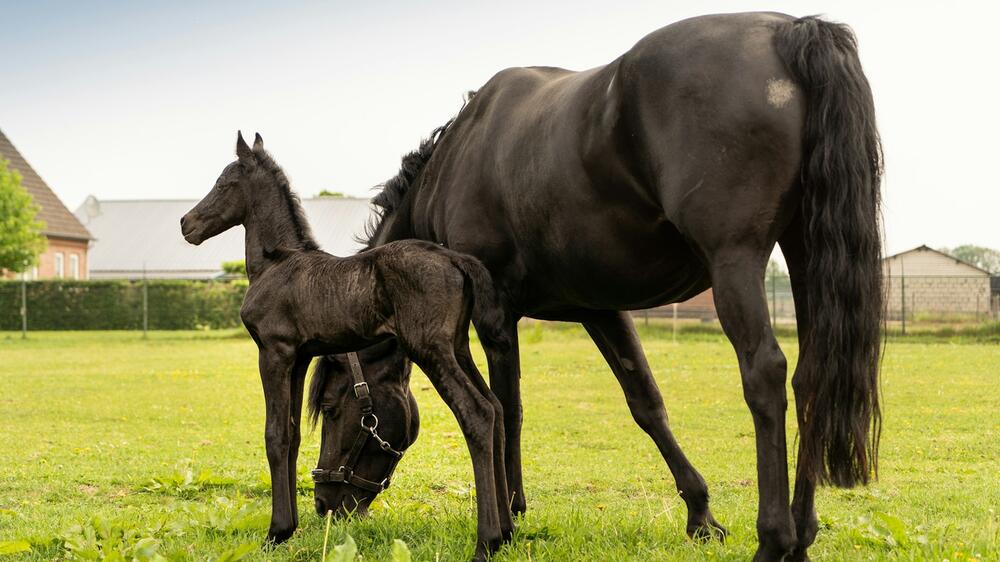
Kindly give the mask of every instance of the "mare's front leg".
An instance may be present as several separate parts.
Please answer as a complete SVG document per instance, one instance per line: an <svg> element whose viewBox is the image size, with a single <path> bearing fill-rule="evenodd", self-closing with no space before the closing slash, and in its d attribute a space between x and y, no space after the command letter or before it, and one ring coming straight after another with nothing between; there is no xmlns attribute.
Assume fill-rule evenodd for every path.
<svg viewBox="0 0 1000 562"><path fill-rule="evenodd" d="M757 527L759 546L754 559L760 561L781 561L796 546L796 533L790 510L785 428L786 401L786 360L771 329L763 281L766 256L760 259L760 253L746 249L720 252L710 259L715 303L720 321L737 354L742 380L745 400L751 412L756 433L757 469L759 499Z"/></svg>
<svg viewBox="0 0 1000 562"><path fill-rule="evenodd" d="M292 426L291 409L293 397L292 386L292 373L296 357L292 346L279 343L269 345L265 343L259 349L259 367L264 393L266 411L265 438L266 451L272 484L272 512L268 540L274 543L284 542L292 535L296 527L293 503L296 498L292 491L295 483L289 479L289 457L292 447Z"/></svg>
<svg viewBox="0 0 1000 562"><path fill-rule="evenodd" d="M683 452L671 431L662 397L647 361L629 312L611 311L591 313L582 323L602 353L620 384L633 417L638 426L650 436L658 448L674 478L677 489L688 509L687 534L695 538L725 537L726 531L713 517L709 508L709 495L705 481Z"/></svg>
<svg viewBox="0 0 1000 562"><path fill-rule="evenodd" d="M514 516L522 514L526 511L526 502L523 483L521 453L522 405L520 391L520 369L517 325L518 319L508 308L504 328L511 346L505 350L497 350L484 345L488 362L490 388L502 406L504 433L504 465L507 481L507 502Z"/></svg>
<svg viewBox="0 0 1000 562"><path fill-rule="evenodd" d="M476 489L477 511L477 541L474 561L484 561L498 549L503 539L498 508L493 461L493 438L495 417L493 404L479 391L464 371L450 348L443 345L432 350L422 349L418 356L411 359L420 366L455 416L466 440L472 461Z"/></svg>

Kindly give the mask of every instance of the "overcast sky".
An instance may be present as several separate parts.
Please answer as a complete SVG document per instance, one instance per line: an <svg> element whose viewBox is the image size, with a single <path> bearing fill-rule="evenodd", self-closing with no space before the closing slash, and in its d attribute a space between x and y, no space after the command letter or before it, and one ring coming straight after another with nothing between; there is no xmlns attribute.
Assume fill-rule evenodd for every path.
<svg viewBox="0 0 1000 562"><path fill-rule="evenodd" d="M613 1L389 2L266 3L262 2L27 2L3 0L4 28L0 40L4 63L0 79L0 127L72 210L90 193L100 198L199 198L210 188L223 166L232 159L236 130L259 131L301 195L311 196L323 188L368 197L372 186L395 174L400 156L458 110L463 92L477 88L497 71L508 66L549 65L581 70L610 62L646 34L666 24L697 14L767 9L799 15L820 13L853 26L859 37L862 61L873 87L886 153L886 235L890 253L926 243L935 247L972 243L1000 248L1000 182L995 169L1000 156L997 2L951 2L946 10L914 2L830 1L720 2Z"/></svg>

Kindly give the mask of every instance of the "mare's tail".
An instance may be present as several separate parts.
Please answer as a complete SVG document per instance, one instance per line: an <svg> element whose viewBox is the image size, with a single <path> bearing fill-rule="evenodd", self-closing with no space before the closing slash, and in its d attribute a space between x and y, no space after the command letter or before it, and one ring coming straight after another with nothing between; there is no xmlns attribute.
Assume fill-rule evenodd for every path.
<svg viewBox="0 0 1000 562"><path fill-rule="evenodd" d="M876 470L880 415L877 385L883 312L883 282L880 227L880 185L882 170L882 155L872 94L858 58L856 40L850 28L809 16L780 25L773 41L778 54L805 95L807 106L805 118L801 172L804 245L807 261L802 287L808 333L799 335L803 343L794 384L801 409L799 471L818 482L847 487L866 482Z"/></svg>

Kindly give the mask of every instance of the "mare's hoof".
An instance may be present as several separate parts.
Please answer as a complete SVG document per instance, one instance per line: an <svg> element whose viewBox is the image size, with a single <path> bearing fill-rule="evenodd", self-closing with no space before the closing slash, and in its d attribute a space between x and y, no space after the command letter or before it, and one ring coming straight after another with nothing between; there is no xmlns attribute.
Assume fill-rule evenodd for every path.
<svg viewBox="0 0 1000 562"><path fill-rule="evenodd" d="M785 559L786 562L809 562L810 559L807 552L807 548L802 548L796 547Z"/></svg>
<svg viewBox="0 0 1000 562"><path fill-rule="evenodd" d="M510 506L511 512L514 517L523 516L527 510L525 502L523 500L519 501L515 498L512 502Z"/></svg>
<svg viewBox="0 0 1000 562"><path fill-rule="evenodd" d="M716 539L723 543L728 533L727 529L720 524L709 514L699 521L693 522L689 522L686 530L689 537L696 541L705 542Z"/></svg>

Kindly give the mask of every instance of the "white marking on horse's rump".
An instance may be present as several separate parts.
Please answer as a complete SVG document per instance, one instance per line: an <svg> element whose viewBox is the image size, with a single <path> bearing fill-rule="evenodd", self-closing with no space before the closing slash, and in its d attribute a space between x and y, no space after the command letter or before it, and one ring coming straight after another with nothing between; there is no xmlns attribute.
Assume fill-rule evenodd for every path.
<svg viewBox="0 0 1000 562"><path fill-rule="evenodd" d="M777 78L769 78L766 85L768 103L777 108L784 108L791 100L795 91L795 85L789 80Z"/></svg>
<svg viewBox="0 0 1000 562"><path fill-rule="evenodd" d="M616 73L614 73L611 78L607 89L607 95L610 96L616 75Z"/></svg>

